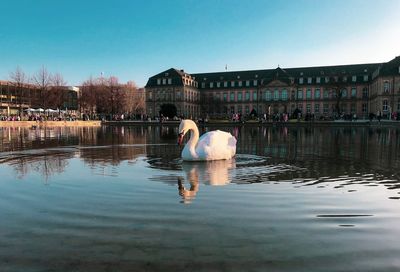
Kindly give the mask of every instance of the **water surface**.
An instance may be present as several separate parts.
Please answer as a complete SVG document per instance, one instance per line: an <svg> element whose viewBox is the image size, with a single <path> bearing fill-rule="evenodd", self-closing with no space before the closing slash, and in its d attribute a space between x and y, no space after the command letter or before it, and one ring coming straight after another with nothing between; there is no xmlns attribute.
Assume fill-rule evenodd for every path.
<svg viewBox="0 0 400 272"><path fill-rule="evenodd" d="M238 138L237 156L234 160L204 163L185 163L180 160L180 147L176 146L177 127L144 126L139 127L63 128L46 129L0 128L0 271L292 271L400 271L400 199L399 166L400 130L392 128L346 128L224 127ZM201 128L202 132L216 128Z"/></svg>

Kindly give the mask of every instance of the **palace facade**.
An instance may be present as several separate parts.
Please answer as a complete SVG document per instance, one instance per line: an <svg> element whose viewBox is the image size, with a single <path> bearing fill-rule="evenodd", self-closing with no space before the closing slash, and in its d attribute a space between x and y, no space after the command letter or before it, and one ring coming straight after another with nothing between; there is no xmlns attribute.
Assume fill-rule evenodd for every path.
<svg viewBox="0 0 400 272"><path fill-rule="evenodd" d="M178 116L197 118L202 117L228 117L235 113L246 115L289 113L313 114L316 118L323 117L331 118L348 114L355 115L359 118L368 118L369 113L378 114L388 117L394 112L400 111L400 56L386 63L359 64L331 66L269 69L264 70L234 71L189 74L183 70L170 69L150 77L145 87L146 95L146 107L148 116L159 116L162 104L172 104L176 106Z"/></svg>

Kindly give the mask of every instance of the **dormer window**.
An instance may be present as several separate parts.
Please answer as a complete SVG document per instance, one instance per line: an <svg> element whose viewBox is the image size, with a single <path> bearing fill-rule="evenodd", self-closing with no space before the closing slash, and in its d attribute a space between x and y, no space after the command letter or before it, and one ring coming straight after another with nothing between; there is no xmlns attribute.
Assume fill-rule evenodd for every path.
<svg viewBox="0 0 400 272"><path fill-rule="evenodd" d="M169 75L169 73L165 73L165 77L168 77Z"/></svg>
<svg viewBox="0 0 400 272"><path fill-rule="evenodd" d="M368 81L368 75L364 75L363 79L364 77L364 81Z"/></svg>
<svg viewBox="0 0 400 272"><path fill-rule="evenodd" d="M159 77L157 80L157 85L160 85L161 83L161 79Z"/></svg>
<svg viewBox="0 0 400 272"><path fill-rule="evenodd" d="M352 82L356 82L357 76L352 76Z"/></svg>

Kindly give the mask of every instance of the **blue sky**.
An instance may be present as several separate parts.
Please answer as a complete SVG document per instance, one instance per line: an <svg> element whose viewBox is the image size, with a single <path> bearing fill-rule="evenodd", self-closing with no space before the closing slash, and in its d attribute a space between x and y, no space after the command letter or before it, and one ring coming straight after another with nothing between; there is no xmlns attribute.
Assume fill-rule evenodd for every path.
<svg viewBox="0 0 400 272"><path fill-rule="evenodd" d="M202 72L223 71L226 64L229 70L266 69L278 67L291 67L380 62L388 61L400 54L400 0L333 0L307 1L211 0L127 1L118 0L108 1L60 0L3 0L1 4L0 43L0 80L8 80L10 73L18 66L30 76L43 66L53 73L60 72L69 84L77 85L91 76L117 76L122 83L132 79L140 86L144 86L150 76L172 67L182 69L191 73Z"/></svg>

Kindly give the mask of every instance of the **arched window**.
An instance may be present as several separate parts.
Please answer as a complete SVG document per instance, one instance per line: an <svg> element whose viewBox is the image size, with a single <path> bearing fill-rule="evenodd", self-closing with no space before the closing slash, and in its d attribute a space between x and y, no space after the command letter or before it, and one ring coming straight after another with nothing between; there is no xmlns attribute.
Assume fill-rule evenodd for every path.
<svg viewBox="0 0 400 272"><path fill-rule="evenodd" d="M283 89L282 92L282 100L286 100L284 101L288 100L288 93L286 89Z"/></svg>
<svg viewBox="0 0 400 272"><path fill-rule="evenodd" d="M267 90L265 92L265 99L266 101L270 101L272 97L271 96L271 91Z"/></svg>

